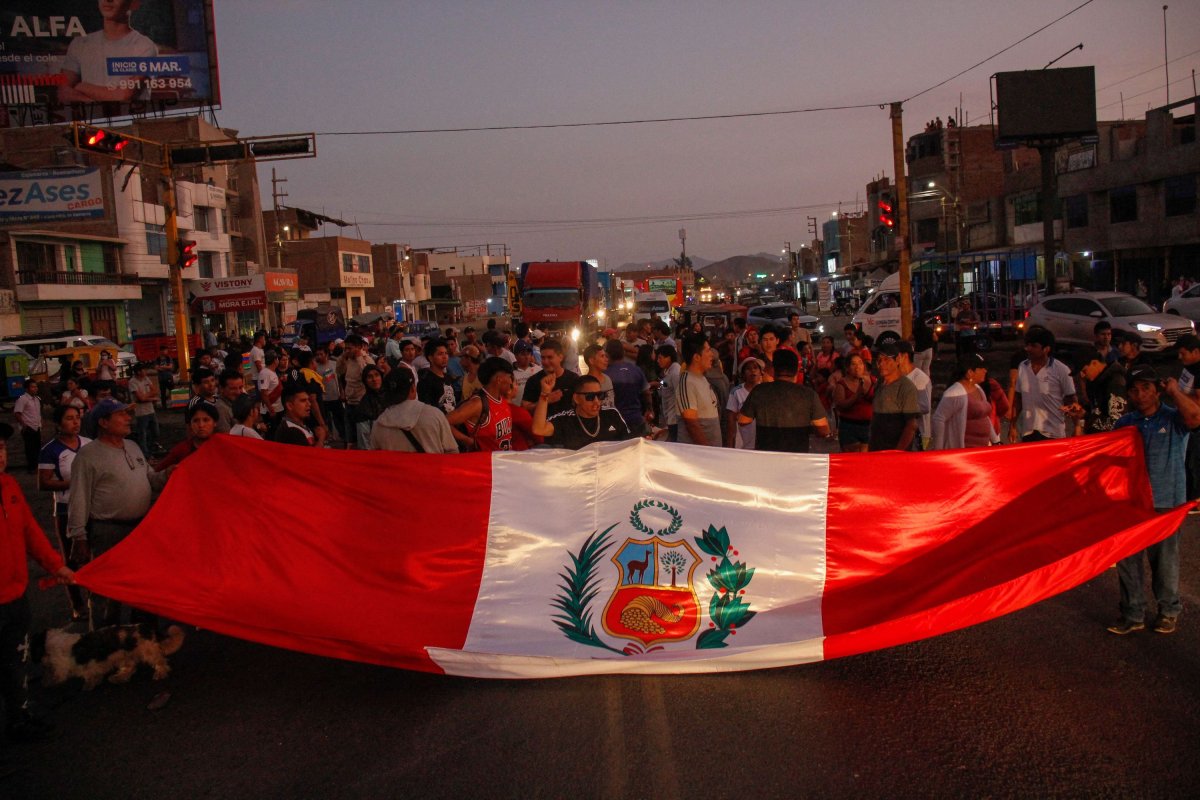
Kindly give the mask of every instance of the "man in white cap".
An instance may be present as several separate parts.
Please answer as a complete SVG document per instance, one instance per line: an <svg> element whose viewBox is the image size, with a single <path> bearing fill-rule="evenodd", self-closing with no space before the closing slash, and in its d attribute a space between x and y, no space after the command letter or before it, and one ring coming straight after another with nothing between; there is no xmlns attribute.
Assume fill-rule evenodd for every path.
<svg viewBox="0 0 1200 800"><path fill-rule="evenodd" d="M91 412L97 427L97 438L80 449L72 465L71 492L68 507L67 535L71 542L71 561L83 564L118 544L137 526L150 508L153 491L162 489L174 466L158 473L152 470L141 449L129 436L132 428L132 406L112 398L105 398ZM93 594L89 601L92 629L120 622L121 605L116 601ZM135 621L145 621L152 617L135 613Z"/></svg>

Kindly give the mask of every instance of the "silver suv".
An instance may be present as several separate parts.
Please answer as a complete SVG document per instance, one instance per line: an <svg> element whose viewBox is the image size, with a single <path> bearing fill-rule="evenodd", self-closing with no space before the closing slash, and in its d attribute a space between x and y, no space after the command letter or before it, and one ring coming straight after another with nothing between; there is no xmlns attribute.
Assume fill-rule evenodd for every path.
<svg viewBox="0 0 1200 800"><path fill-rule="evenodd" d="M1028 325L1038 325L1049 329L1060 343L1085 345L1094 342L1094 326L1098 321L1107 320L1115 331L1129 332L1141 337L1141 349L1146 352L1162 352L1174 345L1180 336L1194 332L1194 323L1178 316L1160 313L1141 300L1129 294L1117 292L1078 292L1047 296L1029 311Z"/></svg>

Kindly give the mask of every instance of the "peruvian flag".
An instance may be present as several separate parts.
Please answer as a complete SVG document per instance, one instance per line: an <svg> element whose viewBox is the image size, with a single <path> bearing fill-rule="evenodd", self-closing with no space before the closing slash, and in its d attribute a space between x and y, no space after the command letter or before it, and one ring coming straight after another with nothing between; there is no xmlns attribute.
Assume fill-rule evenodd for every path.
<svg viewBox="0 0 1200 800"><path fill-rule="evenodd" d="M543 450L520 453L441 455L315 450L218 435L182 464L144 522L121 544L78 572L78 582L101 594L217 632L299 651L412 669L480 677L525 678L608 673L684 673L777 667L849 655L921 639L989 620L1071 588L1177 530L1188 507L1155 516L1138 433L1127 431L1028 445L920 454L788 455L637 441L595 445L578 452Z"/></svg>

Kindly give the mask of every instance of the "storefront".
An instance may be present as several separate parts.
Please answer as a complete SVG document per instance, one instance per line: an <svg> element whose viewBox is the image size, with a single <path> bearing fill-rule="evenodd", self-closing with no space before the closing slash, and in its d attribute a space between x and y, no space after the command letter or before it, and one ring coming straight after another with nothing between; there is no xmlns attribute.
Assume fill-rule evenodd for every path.
<svg viewBox="0 0 1200 800"><path fill-rule="evenodd" d="M202 328L249 335L263 325L262 317L267 308L266 284L263 275L249 275L226 278L203 279L188 282L189 305L193 315L199 315Z"/></svg>

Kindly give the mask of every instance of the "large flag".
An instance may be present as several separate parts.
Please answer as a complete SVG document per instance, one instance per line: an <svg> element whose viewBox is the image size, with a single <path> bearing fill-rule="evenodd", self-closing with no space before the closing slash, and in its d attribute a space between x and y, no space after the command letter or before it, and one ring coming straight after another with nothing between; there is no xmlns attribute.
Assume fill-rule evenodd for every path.
<svg viewBox="0 0 1200 800"><path fill-rule="evenodd" d="M524 678L606 673L672 673L739 670L790 665L854 654L941 634L1002 615L1078 585L1178 529L1187 507L1155 516L1138 433L1132 430L1030 445L923 454L785 455L636 441L594 445L581 451L440 455L315 450L218 435L182 464L145 520L124 542L79 571L77 580L90 589L154 612L228 635L316 654L457 675Z"/></svg>

